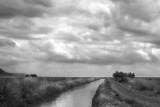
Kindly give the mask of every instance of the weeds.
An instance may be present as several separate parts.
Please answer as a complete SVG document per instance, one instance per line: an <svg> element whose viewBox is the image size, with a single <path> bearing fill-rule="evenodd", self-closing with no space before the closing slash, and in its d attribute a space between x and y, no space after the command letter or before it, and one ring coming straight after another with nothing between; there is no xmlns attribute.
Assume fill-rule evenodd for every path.
<svg viewBox="0 0 160 107"><path fill-rule="evenodd" d="M19 87L19 84L15 78L9 78L5 79L0 79L0 85L1 83L0 88L0 105L6 107L21 107L19 106L23 105L23 103L21 95L21 91Z"/></svg>
<svg viewBox="0 0 160 107"><path fill-rule="evenodd" d="M67 79L61 81L57 81L57 78L55 83L51 78L48 80L47 79L27 77L27 78L22 79L14 78L0 78L0 107L25 107L31 104L36 104L40 102L45 101L49 99L54 99L64 91L71 88L75 87L79 85L85 84L89 82L91 82L91 80L86 78L84 82L84 79L78 80L80 79L71 79L67 81Z"/></svg>

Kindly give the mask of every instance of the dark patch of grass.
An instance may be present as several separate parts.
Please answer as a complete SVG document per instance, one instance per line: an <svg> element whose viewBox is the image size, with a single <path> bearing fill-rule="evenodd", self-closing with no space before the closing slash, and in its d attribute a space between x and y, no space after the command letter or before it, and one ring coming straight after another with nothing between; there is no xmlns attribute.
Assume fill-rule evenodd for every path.
<svg viewBox="0 0 160 107"><path fill-rule="evenodd" d="M136 100L130 99L125 99L125 102L130 105L132 105L132 107L134 106L135 107L143 107L143 106L135 101Z"/></svg>
<svg viewBox="0 0 160 107"><path fill-rule="evenodd" d="M135 82L134 88L141 91L149 90L152 91L154 87L151 86L153 85L149 85L144 83L140 81L136 81L138 82Z"/></svg>
<svg viewBox="0 0 160 107"><path fill-rule="evenodd" d="M144 105L140 104L133 99L125 99L125 102L131 106L132 107L144 107Z"/></svg>

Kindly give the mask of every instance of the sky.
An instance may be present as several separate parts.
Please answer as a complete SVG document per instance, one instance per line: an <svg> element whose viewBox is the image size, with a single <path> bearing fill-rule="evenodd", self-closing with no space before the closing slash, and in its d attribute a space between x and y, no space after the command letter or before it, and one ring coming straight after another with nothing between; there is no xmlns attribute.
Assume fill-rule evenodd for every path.
<svg viewBox="0 0 160 107"><path fill-rule="evenodd" d="M41 76L112 76L112 73L118 70L126 72L133 72L138 76L160 76L160 4L160 0L0 0L0 67L9 72L18 73L35 73Z"/></svg>

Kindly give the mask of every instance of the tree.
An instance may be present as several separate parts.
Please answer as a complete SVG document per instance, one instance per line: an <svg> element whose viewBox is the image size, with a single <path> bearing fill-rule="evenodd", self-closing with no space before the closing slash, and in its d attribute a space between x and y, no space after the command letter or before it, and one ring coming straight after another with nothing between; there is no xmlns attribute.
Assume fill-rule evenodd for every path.
<svg viewBox="0 0 160 107"><path fill-rule="evenodd" d="M113 77L118 78L128 77L127 76L128 74L121 71L119 72L120 71L115 71L117 72L113 73Z"/></svg>
<svg viewBox="0 0 160 107"><path fill-rule="evenodd" d="M37 75L35 74L31 74L31 77L37 77Z"/></svg>
<svg viewBox="0 0 160 107"><path fill-rule="evenodd" d="M118 78L119 72L117 70L115 73L114 72L112 76L116 78L117 76Z"/></svg>
<svg viewBox="0 0 160 107"><path fill-rule="evenodd" d="M128 77L133 78L135 77L135 74L130 72L129 74L128 72Z"/></svg>
<svg viewBox="0 0 160 107"><path fill-rule="evenodd" d="M25 75L25 77L29 77L29 75Z"/></svg>
<svg viewBox="0 0 160 107"><path fill-rule="evenodd" d="M135 77L135 74L130 72L131 73L127 73L120 71L121 72L117 71L115 73L114 72L112 76L115 78L116 81L122 82L127 80L126 77L133 78Z"/></svg>

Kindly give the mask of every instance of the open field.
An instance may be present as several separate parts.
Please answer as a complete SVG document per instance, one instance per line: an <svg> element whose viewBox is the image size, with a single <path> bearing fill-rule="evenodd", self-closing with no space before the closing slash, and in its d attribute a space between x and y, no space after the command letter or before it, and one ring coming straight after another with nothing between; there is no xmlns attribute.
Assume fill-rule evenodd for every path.
<svg viewBox="0 0 160 107"><path fill-rule="evenodd" d="M160 79L158 78L136 78L130 79L132 78L127 78L127 81L123 83L115 81L114 79L106 79L99 87L96 92L92 101L92 107L160 107Z"/></svg>
<svg viewBox="0 0 160 107"><path fill-rule="evenodd" d="M54 78L50 77L46 78L40 77L36 78L30 77L22 78L10 77L6 78L8 77L4 78L0 78L0 107L29 107L34 104L38 104L44 102L48 100L52 100L57 98L61 93L65 91L81 85L83 85L94 81L98 79L96 78L76 78L78 77L72 78L59 78L61 77Z"/></svg>

